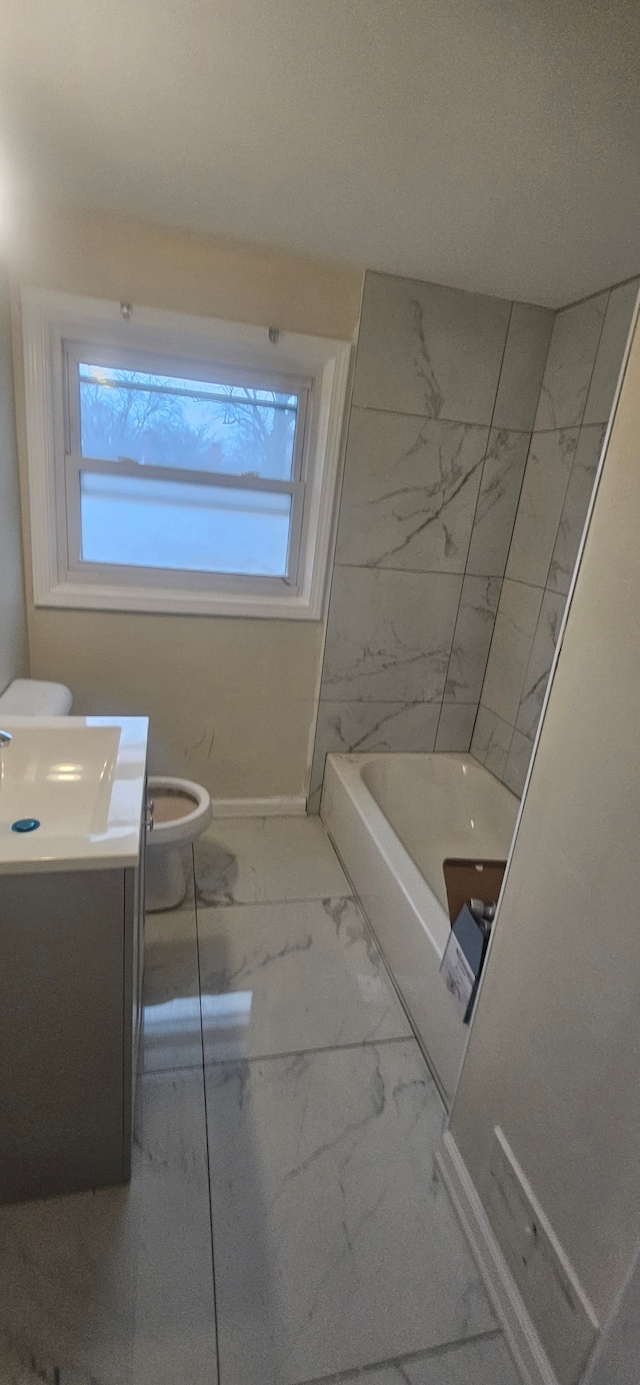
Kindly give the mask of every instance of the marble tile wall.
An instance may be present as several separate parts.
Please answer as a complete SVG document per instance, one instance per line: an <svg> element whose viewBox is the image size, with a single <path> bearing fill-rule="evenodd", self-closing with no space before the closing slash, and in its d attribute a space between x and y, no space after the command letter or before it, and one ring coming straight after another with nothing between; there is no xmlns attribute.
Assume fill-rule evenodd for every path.
<svg viewBox="0 0 640 1385"><path fill-rule="evenodd" d="M636 279L556 313L505 571L471 747L473 754L518 795L522 792L611 407L640 280Z"/></svg>
<svg viewBox="0 0 640 1385"><path fill-rule="evenodd" d="M398 751L467 750L470 745L496 617L554 319L550 310L370 272L366 277L347 444L309 802L309 811L317 811L326 755L330 751L385 750Z"/></svg>

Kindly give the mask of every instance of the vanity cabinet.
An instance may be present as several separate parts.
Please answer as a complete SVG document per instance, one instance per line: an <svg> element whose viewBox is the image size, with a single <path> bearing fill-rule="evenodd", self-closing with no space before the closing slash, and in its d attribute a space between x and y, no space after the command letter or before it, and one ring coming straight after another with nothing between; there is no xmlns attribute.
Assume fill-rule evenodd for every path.
<svg viewBox="0 0 640 1385"><path fill-rule="evenodd" d="M127 1182L130 1175L133 1116L142 1010L144 914L144 874L146 829L143 822L138 865L0 874L0 1203Z"/></svg>

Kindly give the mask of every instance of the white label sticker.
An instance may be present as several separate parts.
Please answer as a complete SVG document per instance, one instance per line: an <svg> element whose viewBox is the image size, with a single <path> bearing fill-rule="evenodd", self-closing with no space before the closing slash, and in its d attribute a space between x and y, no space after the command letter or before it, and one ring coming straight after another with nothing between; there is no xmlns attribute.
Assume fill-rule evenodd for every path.
<svg viewBox="0 0 640 1385"><path fill-rule="evenodd" d="M463 1020L469 1004L475 979L475 975L454 934L451 932L440 967L440 972L447 988L454 1000L458 1014Z"/></svg>

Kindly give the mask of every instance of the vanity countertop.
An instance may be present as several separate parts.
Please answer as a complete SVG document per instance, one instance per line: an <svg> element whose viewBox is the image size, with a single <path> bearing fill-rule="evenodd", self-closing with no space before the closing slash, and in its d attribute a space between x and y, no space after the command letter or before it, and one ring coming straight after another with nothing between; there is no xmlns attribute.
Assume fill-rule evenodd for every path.
<svg viewBox="0 0 640 1385"><path fill-rule="evenodd" d="M0 874L135 867L139 856L146 771L148 719L143 717L15 717L0 720L0 728L13 738L0 748ZM15 831L15 823L38 822L34 830Z"/></svg>

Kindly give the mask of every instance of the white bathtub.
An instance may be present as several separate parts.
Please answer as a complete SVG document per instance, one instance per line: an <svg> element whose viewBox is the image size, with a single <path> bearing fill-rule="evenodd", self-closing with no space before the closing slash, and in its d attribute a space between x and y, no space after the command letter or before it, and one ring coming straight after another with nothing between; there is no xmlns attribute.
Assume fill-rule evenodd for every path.
<svg viewBox="0 0 640 1385"><path fill-rule="evenodd" d="M321 807L322 817L375 932L386 961L405 1002L445 1101L450 1104L455 1090L468 1033L438 972L450 928L442 863L449 856L507 859L519 806L519 800L473 758L464 754L362 754L328 756Z"/></svg>

